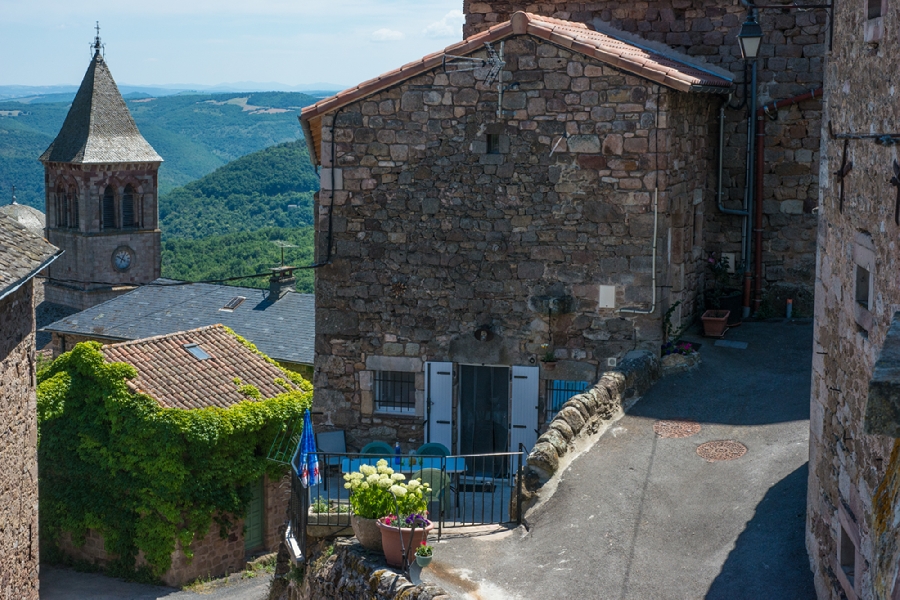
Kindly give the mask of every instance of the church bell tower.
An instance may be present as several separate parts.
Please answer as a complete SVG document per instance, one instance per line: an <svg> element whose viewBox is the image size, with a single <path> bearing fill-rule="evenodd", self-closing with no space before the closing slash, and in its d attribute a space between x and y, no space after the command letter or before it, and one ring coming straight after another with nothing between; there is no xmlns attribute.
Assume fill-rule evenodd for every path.
<svg viewBox="0 0 900 600"><path fill-rule="evenodd" d="M45 291L47 301L82 310L159 278L161 262L160 233L158 226L158 171L162 159L140 133L120 93L105 61L98 29L93 45L93 57L60 131L53 142L40 158L45 170L46 238L65 252L50 268Z"/></svg>

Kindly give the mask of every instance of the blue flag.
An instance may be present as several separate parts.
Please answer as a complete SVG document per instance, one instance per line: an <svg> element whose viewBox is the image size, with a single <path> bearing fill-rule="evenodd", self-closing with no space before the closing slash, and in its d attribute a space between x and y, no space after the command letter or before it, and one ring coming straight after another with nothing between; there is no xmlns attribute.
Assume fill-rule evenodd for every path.
<svg viewBox="0 0 900 600"><path fill-rule="evenodd" d="M304 487L317 485L322 482L317 454L315 438L312 425L312 421L309 409L305 410L303 429L299 443L291 462Z"/></svg>

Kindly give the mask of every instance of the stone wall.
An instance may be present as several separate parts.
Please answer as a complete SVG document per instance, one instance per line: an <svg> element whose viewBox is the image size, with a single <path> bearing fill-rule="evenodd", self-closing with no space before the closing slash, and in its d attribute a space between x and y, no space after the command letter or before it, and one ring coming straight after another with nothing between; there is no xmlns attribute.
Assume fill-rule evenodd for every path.
<svg viewBox="0 0 900 600"><path fill-rule="evenodd" d="M323 259L328 220L327 206L334 197L333 262L317 271L315 400L331 425L347 431L348 447L358 448L371 439L396 439L413 447L422 441L424 360L445 360L461 364L536 365L548 342L560 366L549 378L595 381L599 366L636 348L658 353L662 336L661 315L670 301L669 280L677 264L678 297L692 304L696 294L697 252L690 233L697 194L707 196L713 114L718 98L703 94L687 97L526 35L505 41L506 78L519 85L503 94L504 118L497 118L497 89L477 82L472 72L432 71L322 117L322 188L317 197L317 257ZM372 377L375 370L416 372L417 413L406 418L380 414L373 407ZM650 308L652 297L653 201L659 202L657 245L657 305L652 316L616 311L623 307ZM614 286L614 307L600 306L601 286ZM473 338L476 328L488 325L493 339L480 343ZM689 250L668 251L671 239ZM496 152L488 152L488 136L495 136Z"/></svg>
<svg viewBox="0 0 900 600"><path fill-rule="evenodd" d="M158 163L83 166L60 163L45 163L47 239L65 252L49 269L50 279L46 288L47 301L82 310L133 289L132 284L149 283L160 276L161 262L160 232L158 228L157 187ZM102 228L102 198L107 186L114 187L116 195L116 218L121 222L121 205L126 184L134 188L136 228ZM115 268L113 254L124 247L129 248L133 256L130 267L123 271ZM70 214L64 218L58 209L62 193L67 195Z"/></svg>
<svg viewBox="0 0 900 600"><path fill-rule="evenodd" d="M214 523L207 534L201 539L196 539L191 543L192 559L188 559L178 542L172 556L171 568L160 578L165 585L180 586L200 578L218 577L244 570L247 562L244 540L244 519L237 519L224 538L220 534L218 526ZM281 543L281 531L286 520L290 486L289 475L274 481L266 476L264 486L264 548L259 553L276 551ZM59 550L71 561L84 562L104 568L109 564L110 556L105 549L103 536L96 531L88 530L83 545L76 545L68 533L62 534L56 543ZM137 566L145 565L142 552L138 554Z"/></svg>
<svg viewBox="0 0 900 600"><path fill-rule="evenodd" d="M30 600L37 600L39 595L38 566L39 555L38 540L38 502L37 429L35 381L33 281L29 281L0 302L0 420L3 424L0 434L0 597Z"/></svg>
<svg viewBox="0 0 900 600"><path fill-rule="evenodd" d="M342 538L329 542L322 542L310 549L310 556L305 566L288 571L286 549L279 553L279 569L276 573L276 578L267 600L450 600L451 596L433 584L422 583L415 585L402 575L386 566L382 556L377 557L362 548L354 538Z"/></svg>
<svg viewBox="0 0 900 600"><path fill-rule="evenodd" d="M575 396L565 403L529 454L523 472L521 509L523 517L539 500L541 489L567 462L567 455L592 437L604 431L609 424L622 416L626 407L637 401L660 376L660 364L656 355L646 352L634 352L629 354L618 369L605 372L591 389ZM515 520L519 507L514 496L510 502L510 516Z"/></svg>
<svg viewBox="0 0 900 600"><path fill-rule="evenodd" d="M868 435L863 428L869 382L895 312L900 308L900 249L897 245L898 227L895 221L896 188L890 183L898 156L896 147L880 145L869 139L847 141L847 161L854 164L842 183L834 174L844 162L844 140L827 138L827 124L830 120L835 133L896 133L900 107L891 99L895 91L892 80L900 65L900 48L896 35L887 35L877 43L866 42L867 22L864 4L837 3L835 12L834 51L826 67L818 241L813 368L810 428L810 466L807 524L807 544L819 598L896 598L900 591L897 581L900 551L898 475L900 462L896 439L883 435ZM900 23L900 9L894 4L885 4L890 10L877 22L886 31L895 31ZM856 564L854 583L841 567L841 562ZM842 537L848 541L843 562L840 553Z"/></svg>
<svg viewBox="0 0 900 600"><path fill-rule="evenodd" d="M736 37L747 11L737 0L725 3L714 0L654 0L639 2L545 0L540 2L507 0L482 1L464 0L466 19L463 31L465 37L508 19L515 11L522 10L587 23L603 22L652 42L664 43L677 50L733 72L739 85L732 104L738 105L743 95L744 70ZM818 196L818 153L821 118L821 103L815 100L796 107L777 111L778 121L768 122L764 199L764 274L767 289L779 284L811 291L814 276L816 216L811 212ZM810 11L764 10L759 17L764 33L759 62L759 104L800 95L821 86L827 41L827 20L825 10ZM727 110L723 184L725 207L741 209L745 186L746 110ZM741 259L741 217L722 214L716 209L714 196L706 195L704 210L706 238L704 251L735 253L738 263Z"/></svg>

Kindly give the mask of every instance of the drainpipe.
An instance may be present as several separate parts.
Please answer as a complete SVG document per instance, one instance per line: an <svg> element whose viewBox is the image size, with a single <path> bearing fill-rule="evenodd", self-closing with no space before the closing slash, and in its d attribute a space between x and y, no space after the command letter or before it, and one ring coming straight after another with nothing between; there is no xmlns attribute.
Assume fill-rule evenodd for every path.
<svg viewBox="0 0 900 600"><path fill-rule="evenodd" d="M807 93L789 98L776 101L761 107L756 111L757 128L756 135L757 140L756 146L754 222L753 230L754 236L754 285L753 312L759 311L762 299L762 268L763 198L765 133L766 115L774 120L777 116L777 109L790 106L822 96L824 89L820 87Z"/></svg>

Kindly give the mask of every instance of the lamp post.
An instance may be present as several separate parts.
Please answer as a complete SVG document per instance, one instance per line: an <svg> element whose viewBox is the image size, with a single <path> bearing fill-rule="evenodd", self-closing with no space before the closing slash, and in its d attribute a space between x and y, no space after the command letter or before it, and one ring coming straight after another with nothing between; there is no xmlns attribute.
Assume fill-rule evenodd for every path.
<svg viewBox="0 0 900 600"><path fill-rule="evenodd" d="M750 294L751 272L750 262L751 248L751 219L753 198L754 176L754 165L756 128L757 90L757 59L763 34L762 29L756 19L755 8L751 6L748 11L747 18L741 27L738 37L742 58L750 67L750 78L748 108L747 141L746 172L745 186L747 218L745 220L744 238L746 241L743 258L744 268L744 293L742 311L743 318L748 318L750 314Z"/></svg>

